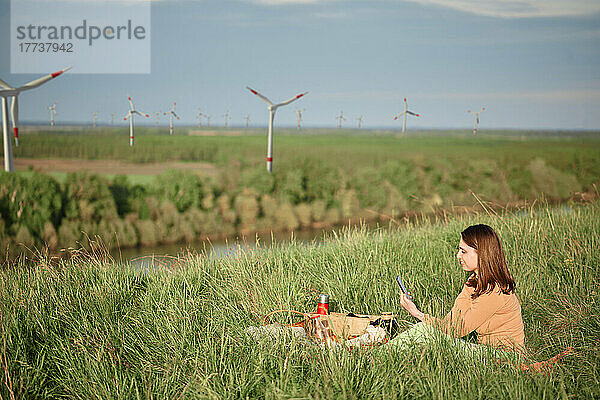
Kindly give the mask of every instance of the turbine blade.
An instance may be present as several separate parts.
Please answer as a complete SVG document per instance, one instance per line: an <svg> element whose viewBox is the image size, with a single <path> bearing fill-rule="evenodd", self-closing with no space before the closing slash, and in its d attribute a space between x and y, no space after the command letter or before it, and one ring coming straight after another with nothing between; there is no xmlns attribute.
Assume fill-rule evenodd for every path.
<svg viewBox="0 0 600 400"><path fill-rule="evenodd" d="M414 116L419 116L419 114L409 111L406 111L406 113L407 113Z"/></svg>
<svg viewBox="0 0 600 400"><path fill-rule="evenodd" d="M43 84L52 79L57 77L63 73L71 69L71 67L68 67L62 70L45 76L32 81L22 86L17 89L19 91L32 89L38 87Z"/></svg>
<svg viewBox="0 0 600 400"><path fill-rule="evenodd" d="M18 126L18 98L17 96L13 96L12 101L11 112L11 116L13 128L17 128Z"/></svg>
<svg viewBox="0 0 600 400"><path fill-rule="evenodd" d="M173 111L172 114L178 119L180 119L178 115Z"/></svg>
<svg viewBox="0 0 600 400"><path fill-rule="evenodd" d="M272 106L273 106L273 103L266 97L255 90L247 86L245 87L252 92L252 93L256 95L268 104Z"/></svg>
<svg viewBox="0 0 600 400"><path fill-rule="evenodd" d="M309 92L306 92L299 94L294 97L287 100L276 105L276 107L284 106L293 102L307 94Z"/></svg>
<svg viewBox="0 0 600 400"><path fill-rule="evenodd" d="M130 110L135 110L131 97L129 95L128 100L130 104Z"/></svg>
<svg viewBox="0 0 600 400"><path fill-rule="evenodd" d="M407 112L402 112L398 114L394 119L395 120L396 120L400 117L402 116Z"/></svg>
<svg viewBox="0 0 600 400"><path fill-rule="evenodd" d="M5 89L15 89L9 85L4 81L1 78L0 81L0 86L1 86Z"/></svg>

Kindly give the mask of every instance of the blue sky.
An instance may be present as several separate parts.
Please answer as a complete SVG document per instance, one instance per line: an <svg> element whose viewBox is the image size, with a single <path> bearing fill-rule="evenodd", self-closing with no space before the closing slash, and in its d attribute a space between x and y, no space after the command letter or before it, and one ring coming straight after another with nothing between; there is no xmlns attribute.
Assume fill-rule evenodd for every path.
<svg viewBox="0 0 600 400"><path fill-rule="evenodd" d="M20 97L21 122L48 120L47 105L57 101L57 122L91 122L91 112L99 112L99 122L108 123L113 112L119 124L128 109L127 96L132 95L137 108L144 112L167 111L174 100L184 124L195 124L198 107L212 116L211 125L224 125L223 115L229 108L233 125L244 125L244 117L249 114L252 126L266 126L268 116L265 104L245 89L247 84L277 102L307 90L309 94L300 100L277 111L276 126L295 126L295 107L305 108L304 126L336 127L336 117L343 109L346 126L356 126L356 118L363 114L365 128L402 126L392 118L403 109L402 98L407 97L410 109L423 115L422 119L409 118L408 128L471 128L473 121L467 110L488 107L481 117L481 128L550 129L600 129L600 1L565 1L548 0L488 1L420 0L321 1L301 0L165 0L152 2L151 74L68 74ZM11 74L8 57L0 58L0 78L15 86L33 79L38 75ZM8 54L9 1L0 0L0 30L2 54Z"/></svg>

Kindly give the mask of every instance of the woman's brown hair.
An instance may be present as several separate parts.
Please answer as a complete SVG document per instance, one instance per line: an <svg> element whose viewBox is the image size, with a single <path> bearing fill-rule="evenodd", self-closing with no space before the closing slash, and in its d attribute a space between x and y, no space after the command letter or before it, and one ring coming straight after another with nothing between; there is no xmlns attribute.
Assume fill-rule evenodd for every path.
<svg viewBox="0 0 600 400"><path fill-rule="evenodd" d="M463 241L469 246L473 248L477 251L478 261L478 273L471 276L466 283L467 286L475 288L472 298L473 300L482 294L492 292L497 284L505 295L514 292L515 287L515 283L507 267L500 239L496 233L489 225L480 224L467 227L461 234Z"/></svg>

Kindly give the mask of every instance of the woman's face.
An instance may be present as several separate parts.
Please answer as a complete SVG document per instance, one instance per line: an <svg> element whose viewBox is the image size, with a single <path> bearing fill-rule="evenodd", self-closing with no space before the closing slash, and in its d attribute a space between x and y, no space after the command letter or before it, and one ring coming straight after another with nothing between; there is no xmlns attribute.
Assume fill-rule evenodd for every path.
<svg viewBox="0 0 600 400"><path fill-rule="evenodd" d="M476 250L465 243L461 237L458 250L457 257L461 265L463 270L469 272L477 272L478 260L478 256Z"/></svg>

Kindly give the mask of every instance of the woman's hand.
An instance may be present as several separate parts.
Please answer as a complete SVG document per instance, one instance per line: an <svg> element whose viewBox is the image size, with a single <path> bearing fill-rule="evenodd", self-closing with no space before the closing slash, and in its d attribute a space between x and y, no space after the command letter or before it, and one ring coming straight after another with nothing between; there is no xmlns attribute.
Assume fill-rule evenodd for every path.
<svg viewBox="0 0 600 400"><path fill-rule="evenodd" d="M422 321L424 317L424 313L419 310L416 306L409 298L406 294L402 293L400 301L402 306L413 316L418 319Z"/></svg>

